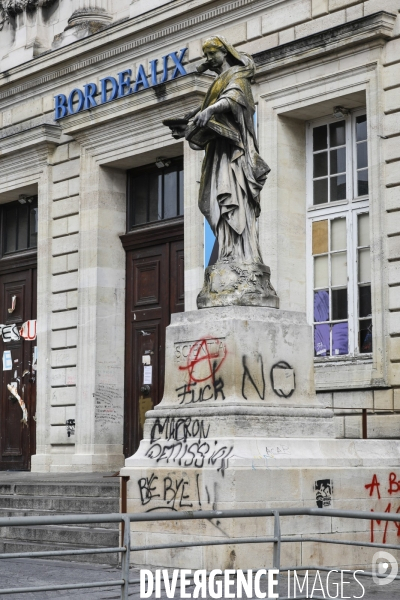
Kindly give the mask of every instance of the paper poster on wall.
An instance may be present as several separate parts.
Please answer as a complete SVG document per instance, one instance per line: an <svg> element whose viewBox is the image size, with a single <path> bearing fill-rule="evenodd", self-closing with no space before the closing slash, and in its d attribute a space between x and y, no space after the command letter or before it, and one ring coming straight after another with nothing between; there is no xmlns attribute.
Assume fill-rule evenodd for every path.
<svg viewBox="0 0 400 600"><path fill-rule="evenodd" d="M2 336L3 342L18 341L20 338L19 332L16 324L10 324L8 325L0 325L0 332Z"/></svg>
<svg viewBox="0 0 400 600"><path fill-rule="evenodd" d="M19 331L20 336L26 340L28 341L32 341L36 339L36 333L37 321L35 320L28 320L22 325Z"/></svg>
<svg viewBox="0 0 400 600"><path fill-rule="evenodd" d="M28 414L26 406L23 399L18 393L17 388L9 384L7 384L7 388L11 393L18 401L22 410L23 415L23 419L21 421L26 427L28 423Z"/></svg>
<svg viewBox="0 0 400 600"><path fill-rule="evenodd" d="M3 371L8 371L12 370L12 362L11 351L4 351L3 354Z"/></svg>
<svg viewBox="0 0 400 600"><path fill-rule="evenodd" d="M143 384L146 385L151 385L152 383L152 366L145 365L144 367L144 371Z"/></svg>

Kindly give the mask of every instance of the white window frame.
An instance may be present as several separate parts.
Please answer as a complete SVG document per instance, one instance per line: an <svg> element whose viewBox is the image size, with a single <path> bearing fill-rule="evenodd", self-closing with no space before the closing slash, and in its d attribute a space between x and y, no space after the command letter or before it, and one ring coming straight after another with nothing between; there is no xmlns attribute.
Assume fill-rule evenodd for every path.
<svg viewBox="0 0 400 600"><path fill-rule="evenodd" d="M356 117L367 113L365 107L352 111L341 120L346 120L346 199L315 205L313 203L313 129L318 126L336 122L340 120L329 116L308 122L306 128L306 188L307 204L306 219L307 285L307 312L308 322L313 325L314 321L314 261L312 253L312 222L341 217L346 217L347 223L348 296L348 354L313 358L317 362L328 362L372 358L372 353L360 353L358 349L358 322L358 290L357 219L359 214L369 213L370 195L357 197L357 162L355 129Z"/></svg>

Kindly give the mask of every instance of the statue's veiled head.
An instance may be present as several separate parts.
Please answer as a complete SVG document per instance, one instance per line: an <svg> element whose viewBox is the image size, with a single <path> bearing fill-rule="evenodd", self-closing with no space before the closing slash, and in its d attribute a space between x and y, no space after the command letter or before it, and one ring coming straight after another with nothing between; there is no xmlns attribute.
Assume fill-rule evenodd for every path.
<svg viewBox="0 0 400 600"><path fill-rule="evenodd" d="M222 36L214 36L205 40L202 47L204 56L207 58L208 69L213 70L217 69L223 65L225 60L229 66L238 65L243 65L243 61L240 55L228 41Z"/></svg>

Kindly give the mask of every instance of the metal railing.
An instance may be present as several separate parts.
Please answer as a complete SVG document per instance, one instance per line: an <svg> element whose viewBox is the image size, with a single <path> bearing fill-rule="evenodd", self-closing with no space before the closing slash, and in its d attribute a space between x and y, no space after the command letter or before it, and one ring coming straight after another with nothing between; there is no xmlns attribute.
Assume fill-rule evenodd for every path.
<svg viewBox="0 0 400 600"><path fill-rule="evenodd" d="M55 558L65 556L78 556L117 553L121 554L121 579L76 584L50 585L37 587L0 589L0 595L20 593L112 587L119 586L121 590L121 600L128 600L129 586L138 584L140 580L129 580L130 552L180 548L241 544L256 544L273 543L273 568L281 572L292 570L301 571L310 570L329 571L338 567L305 566L281 567L281 547L282 543L308 542L400 550L400 545L311 537L305 537L301 535L288 535L282 536L280 523L281 517L302 516L333 517L374 521L400 522L400 514L311 508L288 509L259 509L181 512L166 512L131 514L102 514L41 517L16 517L0 518L0 527L60 525L80 525L109 523L121 523L123 538L121 546L116 547L45 551L4 553L0 554L0 559L23 558ZM233 518L259 518L262 517L274 517L274 537L251 537L215 539L135 546L131 546L131 537L130 524L137 522L226 519ZM371 576L380 574L358 571L358 575ZM296 596L299 600L308 597L307 595ZM399 575L394 579L400 579ZM317 600L318 596L312 596Z"/></svg>

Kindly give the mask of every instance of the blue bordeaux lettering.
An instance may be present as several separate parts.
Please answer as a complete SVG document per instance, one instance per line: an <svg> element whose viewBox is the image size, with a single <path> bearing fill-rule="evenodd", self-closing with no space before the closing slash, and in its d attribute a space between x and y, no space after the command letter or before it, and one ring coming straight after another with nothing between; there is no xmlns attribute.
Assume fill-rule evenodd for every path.
<svg viewBox="0 0 400 600"><path fill-rule="evenodd" d="M136 79L132 83L132 69L126 69L118 73L116 78L111 76L107 76L100 80L100 88L94 83L88 83L83 86L83 91L78 88L74 88L70 93L68 97L63 94L59 94L54 97L55 105L54 119L58 120L67 116L79 113L83 110L87 110L106 103L135 93L141 90L166 82L168 78L168 68L172 62L173 70L171 76L171 81L179 76L187 74L182 62L188 48L183 48L178 52L172 52L162 57L163 64L161 77L158 80L157 73L157 69L158 59L150 61L150 83L144 69L143 65L139 65L136 75ZM95 101L97 97L100 101Z"/></svg>

